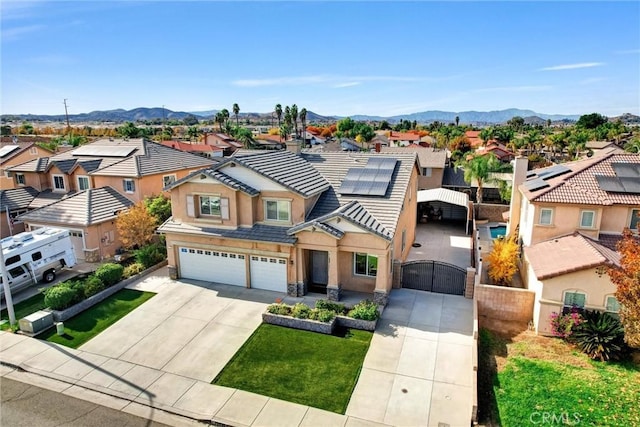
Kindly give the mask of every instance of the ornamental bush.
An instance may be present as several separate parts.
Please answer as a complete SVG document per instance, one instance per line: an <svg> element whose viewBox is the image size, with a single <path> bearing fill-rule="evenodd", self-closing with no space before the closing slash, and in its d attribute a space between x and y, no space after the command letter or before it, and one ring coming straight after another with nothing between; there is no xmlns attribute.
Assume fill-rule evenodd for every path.
<svg viewBox="0 0 640 427"><path fill-rule="evenodd" d="M143 264L136 262L133 263L124 268L123 273L123 278L128 278L140 273L141 272L145 270L145 266Z"/></svg>
<svg viewBox="0 0 640 427"><path fill-rule="evenodd" d="M607 313L596 311L587 311L584 315L584 321L576 327L573 337L576 343L581 350L595 360L606 361L620 359L629 352L624 340L624 330L620 321Z"/></svg>
<svg viewBox="0 0 640 427"><path fill-rule="evenodd" d="M124 268L122 265L115 263L105 263L100 266L94 273L95 277L99 278L104 284L106 288L119 282L122 278Z"/></svg>
<svg viewBox="0 0 640 427"><path fill-rule="evenodd" d="M375 302L368 300L363 300L354 306L352 310L348 314L349 317L356 319L366 320L370 321L377 320L379 316L378 306Z"/></svg>
<svg viewBox="0 0 640 427"><path fill-rule="evenodd" d="M292 307L291 311L291 315L295 318L304 319L308 319L310 315L311 309L306 305L302 303L297 303Z"/></svg>
<svg viewBox="0 0 640 427"><path fill-rule="evenodd" d="M323 299L321 299L316 301L314 308L327 310L335 313L336 314L346 314L347 310L344 304L338 303Z"/></svg>
<svg viewBox="0 0 640 427"><path fill-rule="evenodd" d="M139 249L134 251L136 262L142 264L145 268L149 268L157 264L162 261L166 258L166 246L158 244L149 244Z"/></svg>
<svg viewBox="0 0 640 427"><path fill-rule="evenodd" d="M552 335L558 337L568 340L570 339L577 326L584 322L584 320L577 307L573 307L569 313L563 315L558 313L553 312L550 316Z"/></svg>
<svg viewBox="0 0 640 427"><path fill-rule="evenodd" d="M62 283L44 290L44 302L46 306L54 310L62 310L72 305L77 298L78 290L72 286L70 282L62 282Z"/></svg>
<svg viewBox="0 0 640 427"><path fill-rule="evenodd" d="M85 298L88 298L96 294L105 289L104 283L96 276L93 275L86 279L83 288L83 293Z"/></svg>
<svg viewBox="0 0 640 427"><path fill-rule="evenodd" d="M272 314L283 315L287 316L291 315L291 307L286 304L282 303L278 304L272 304L267 307L267 311Z"/></svg>

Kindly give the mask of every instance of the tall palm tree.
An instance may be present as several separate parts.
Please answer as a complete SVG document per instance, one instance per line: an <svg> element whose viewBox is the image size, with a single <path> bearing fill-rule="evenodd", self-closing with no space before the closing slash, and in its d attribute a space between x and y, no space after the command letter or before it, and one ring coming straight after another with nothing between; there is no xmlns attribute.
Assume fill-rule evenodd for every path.
<svg viewBox="0 0 640 427"><path fill-rule="evenodd" d="M216 113L214 120L219 126L220 132L222 132L222 125L224 121L223 115L221 111L220 111Z"/></svg>
<svg viewBox="0 0 640 427"><path fill-rule="evenodd" d="M479 135L480 139L484 142L485 145L491 140L495 137L494 136L495 130L491 127L486 128L482 129Z"/></svg>
<svg viewBox="0 0 640 427"><path fill-rule="evenodd" d="M225 128L228 122L230 115L229 111L225 108L220 111L221 116L223 121L223 124L225 124Z"/></svg>
<svg viewBox="0 0 640 427"><path fill-rule="evenodd" d="M295 137L298 138L298 125L297 121L298 117L298 108L296 104L292 104L290 111L293 124L295 132Z"/></svg>
<svg viewBox="0 0 640 427"><path fill-rule="evenodd" d="M639 153L640 155L640 140L639 138L635 138L629 142L624 146L624 150L631 153Z"/></svg>
<svg viewBox="0 0 640 427"><path fill-rule="evenodd" d="M284 123L289 126L290 129L292 127L291 112L290 108L289 106L285 106L284 113Z"/></svg>
<svg viewBox="0 0 640 427"><path fill-rule="evenodd" d="M459 116L456 115L455 118L455 122L456 126L459 126L459 122L460 120Z"/></svg>
<svg viewBox="0 0 640 427"><path fill-rule="evenodd" d="M238 117L240 110L240 108L238 104L236 103L234 103L232 109L233 112L235 116L236 122L236 127L238 127Z"/></svg>
<svg viewBox="0 0 640 427"><path fill-rule="evenodd" d="M275 109L275 113L278 120L278 129L281 125L281 120L283 112L281 104L276 104Z"/></svg>
<svg viewBox="0 0 640 427"><path fill-rule="evenodd" d="M455 170L463 169L464 173L464 180L470 184L475 180L478 187L476 195L478 204L483 202L483 189L485 183L498 182L499 180L492 177L492 173L505 172L510 166L502 163L493 153L482 155L475 155L463 156L455 163Z"/></svg>
<svg viewBox="0 0 640 427"><path fill-rule="evenodd" d="M300 119L302 126L303 140L306 141L306 120L307 112L306 108L303 107L300 111Z"/></svg>

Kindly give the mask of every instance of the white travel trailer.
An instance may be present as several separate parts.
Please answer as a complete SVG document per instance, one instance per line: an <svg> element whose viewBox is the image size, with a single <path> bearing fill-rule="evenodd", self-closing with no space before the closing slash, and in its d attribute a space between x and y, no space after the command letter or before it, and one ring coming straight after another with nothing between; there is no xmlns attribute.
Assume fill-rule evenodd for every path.
<svg viewBox="0 0 640 427"><path fill-rule="evenodd" d="M33 231L20 233L0 240L11 292L18 291L42 281L49 282L55 280L56 272L64 267L73 267L76 263L74 250L68 230L45 227ZM1 292L3 298L5 293Z"/></svg>

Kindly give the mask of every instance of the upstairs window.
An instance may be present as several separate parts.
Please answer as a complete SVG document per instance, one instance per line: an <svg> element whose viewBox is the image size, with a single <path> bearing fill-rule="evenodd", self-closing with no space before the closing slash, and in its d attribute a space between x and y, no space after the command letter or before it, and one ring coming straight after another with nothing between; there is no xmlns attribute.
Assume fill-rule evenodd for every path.
<svg viewBox="0 0 640 427"><path fill-rule="evenodd" d="M583 228L594 228L595 224L595 211L585 210L581 211L580 222L580 227Z"/></svg>
<svg viewBox="0 0 640 427"><path fill-rule="evenodd" d="M200 196L200 214L210 216L221 216L220 201L220 197L216 196Z"/></svg>
<svg viewBox="0 0 640 427"><path fill-rule="evenodd" d="M629 228L633 231L637 231L640 224L640 209L632 209L631 211L631 215L629 223Z"/></svg>
<svg viewBox="0 0 640 427"><path fill-rule="evenodd" d="M134 180L130 179L124 179L123 182L123 188L126 193L134 193L135 191L135 184Z"/></svg>
<svg viewBox="0 0 640 427"><path fill-rule="evenodd" d="M81 191L86 190L90 188L89 179L89 177L85 176L79 176L77 177L78 185L78 190Z"/></svg>
<svg viewBox="0 0 640 427"><path fill-rule="evenodd" d="M53 175L53 184L54 190L62 191L65 190L64 176L60 175Z"/></svg>
<svg viewBox="0 0 640 427"><path fill-rule="evenodd" d="M427 177L431 177L432 175L432 168L430 167L427 167L423 168L423 176Z"/></svg>
<svg viewBox="0 0 640 427"><path fill-rule="evenodd" d="M266 219L270 221L290 222L290 201L273 201L265 201L266 210Z"/></svg>
<svg viewBox="0 0 640 427"><path fill-rule="evenodd" d="M541 225L552 225L553 217L553 209L549 208L543 208L540 210L539 223Z"/></svg>
<svg viewBox="0 0 640 427"><path fill-rule="evenodd" d="M174 174L170 175L167 175L163 176L163 187L166 187L176 182L176 175Z"/></svg>
<svg viewBox="0 0 640 427"><path fill-rule="evenodd" d="M15 178L16 176L16 181L17 185L23 186L27 184L26 183L25 175L21 173L16 173Z"/></svg>

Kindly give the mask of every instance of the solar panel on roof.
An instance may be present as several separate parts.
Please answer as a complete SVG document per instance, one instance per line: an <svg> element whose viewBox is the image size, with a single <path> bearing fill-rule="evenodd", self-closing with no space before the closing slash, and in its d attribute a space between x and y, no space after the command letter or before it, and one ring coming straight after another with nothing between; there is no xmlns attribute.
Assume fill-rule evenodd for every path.
<svg viewBox="0 0 640 427"><path fill-rule="evenodd" d="M386 193L388 187L388 183L382 182L374 182L370 188L370 192L369 193L370 195L379 196L384 196Z"/></svg>
<svg viewBox="0 0 640 427"><path fill-rule="evenodd" d="M549 185L544 179L540 178L537 178L532 180L526 181L523 184L526 189L530 191L535 191L539 190L543 188L549 187Z"/></svg>
<svg viewBox="0 0 640 427"><path fill-rule="evenodd" d="M548 169L538 174L538 177L543 179L546 180L559 176L563 175L572 171L568 168L566 166L560 165L554 165Z"/></svg>
<svg viewBox="0 0 640 427"><path fill-rule="evenodd" d="M640 163L612 163L611 165L617 177L640 177Z"/></svg>
<svg viewBox="0 0 640 427"><path fill-rule="evenodd" d="M636 194L640 194L640 178L636 177L620 177L618 179L623 187L626 193Z"/></svg>
<svg viewBox="0 0 640 427"><path fill-rule="evenodd" d="M370 157L364 168L353 168L349 169L338 191L340 194L384 196L385 195L391 180L398 160L393 158L379 157Z"/></svg>
<svg viewBox="0 0 640 427"><path fill-rule="evenodd" d="M3 157L17 149L19 149L19 145L6 145L0 148L0 157Z"/></svg>
<svg viewBox="0 0 640 427"><path fill-rule="evenodd" d="M596 175L595 177L597 181L599 186L602 191L623 193L626 192L624 187L617 177L605 176Z"/></svg>
<svg viewBox="0 0 640 427"><path fill-rule="evenodd" d="M73 151L73 156L84 156L107 157L125 157L129 156L132 152L136 150L136 147L128 146L101 146L89 144L89 145L82 146Z"/></svg>

